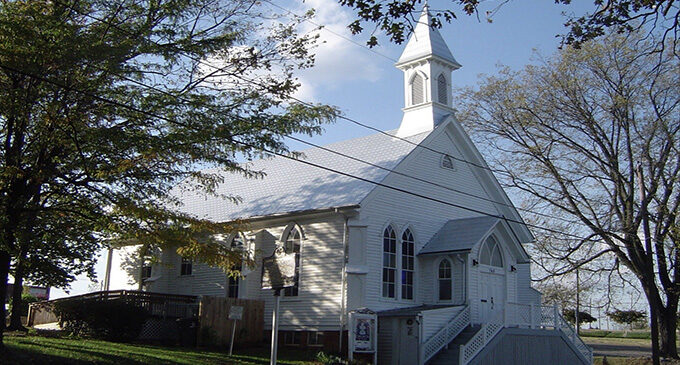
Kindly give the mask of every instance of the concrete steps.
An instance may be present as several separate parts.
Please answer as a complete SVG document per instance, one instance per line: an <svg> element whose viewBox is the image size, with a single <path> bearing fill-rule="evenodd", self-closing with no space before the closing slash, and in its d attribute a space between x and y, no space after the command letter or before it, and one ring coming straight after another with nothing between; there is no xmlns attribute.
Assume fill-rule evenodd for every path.
<svg viewBox="0 0 680 365"><path fill-rule="evenodd" d="M479 325L471 325L467 327L449 344L448 349L443 349L439 354L435 355L429 363L429 365L459 365L459 353L461 345L465 344L480 330L481 326Z"/></svg>

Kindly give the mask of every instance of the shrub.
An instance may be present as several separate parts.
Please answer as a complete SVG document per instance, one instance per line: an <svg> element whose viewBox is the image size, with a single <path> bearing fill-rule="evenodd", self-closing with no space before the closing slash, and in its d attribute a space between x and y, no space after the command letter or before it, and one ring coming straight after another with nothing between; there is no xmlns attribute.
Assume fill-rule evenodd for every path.
<svg viewBox="0 0 680 365"><path fill-rule="evenodd" d="M70 300L72 301L55 302L54 311L58 318L60 326L69 333L76 336L84 336L113 341L124 342L134 340L139 334L145 321L150 316L146 310L135 305L121 300L102 301L98 300Z"/></svg>
<svg viewBox="0 0 680 365"><path fill-rule="evenodd" d="M344 364L343 360L339 357L334 355L324 353L323 351L317 353L316 358L317 361L324 365L331 365Z"/></svg>

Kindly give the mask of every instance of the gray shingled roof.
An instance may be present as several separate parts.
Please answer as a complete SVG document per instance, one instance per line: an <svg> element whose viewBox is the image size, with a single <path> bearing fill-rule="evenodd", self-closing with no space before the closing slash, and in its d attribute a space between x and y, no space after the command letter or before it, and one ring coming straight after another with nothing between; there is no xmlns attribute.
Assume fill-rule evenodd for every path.
<svg viewBox="0 0 680 365"><path fill-rule="evenodd" d="M298 162L280 157L275 157L251 162L251 169L265 172L266 176L260 179L246 178L238 174L223 172L224 180L217 189L218 194L236 196L242 200L236 204L224 198L206 195L178 187L173 191L185 204L179 209L196 217L221 222L237 219L288 213L310 210L354 205L359 204L375 185ZM344 141L324 146L327 148L390 169L394 167L416 147L412 144L380 133ZM379 182L387 175L387 171L316 148L303 150L305 160L373 181ZM428 134L428 132L406 138L416 144L420 143Z"/></svg>
<svg viewBox="0 0 680 365"><path fill-rule="evenodd" d="M418 255L448 252L465 251L469 251L487 235L495 226L500 220L499 218L487 216L468 218L451 220L446 223L419 252Z"/></svg>

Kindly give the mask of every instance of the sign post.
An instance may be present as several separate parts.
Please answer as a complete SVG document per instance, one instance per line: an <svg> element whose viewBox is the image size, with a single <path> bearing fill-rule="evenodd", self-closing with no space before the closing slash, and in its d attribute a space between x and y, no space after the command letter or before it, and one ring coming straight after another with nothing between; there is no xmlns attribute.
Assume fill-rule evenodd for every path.
<svg viewBox="0 0 680 365"><path fill-rule="evenodd" d="M235 340L235 335L236 321L238 320L242 320L243 313L243 309L245 309L241 306L231 306L230 308L229 315L228 319L232 320L232 331L230 347L229 356L232 356L234 340Z"/></svg>
<svg viewBox="0 0 680 365"><path fill-rule="evenodd" d="M282 245L277 245L277 247L272 255L263 259L262 276L262 289L273 289L275 301L272 317L271 356L270 361L270 365L276 365L277 361L278 334L279 318L279 312L281 289L288 287L292 287L295 285L296 253L286 253Z"/></svg>

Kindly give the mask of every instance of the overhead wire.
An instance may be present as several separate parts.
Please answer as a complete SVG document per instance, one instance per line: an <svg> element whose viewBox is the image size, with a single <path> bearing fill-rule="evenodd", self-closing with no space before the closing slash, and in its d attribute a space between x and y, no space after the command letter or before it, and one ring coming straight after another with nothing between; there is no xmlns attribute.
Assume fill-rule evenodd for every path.
<svg viewBox="0 0 680 365"><path fill-rule="evenodd" d="M506 217L502 215L496 215L472 208L434 198L377 182L318 164L296 158L274 151L261 149L265 152L323 169L349 177L405 193L470 211L524 225L530 227L579 239L587 239L580 236L549 228ZM396 136L366 124L341 115L335 116L366 128L413 145L467 164L493 172L504 172L499 170L494 170L486 166L462 159L412 141L402 137ZM145 115L161 119L173 123L177 122L167 118L112 100L73 88L36 75L32 75L19 70L13 69L0 63L0 67L24 74L72 91L79 92L103 101L141 113ZM131 33L115 24L87 13L82 12L70 5L58 0L53 1L67 7L77 13L99 22L103 23L129 34ZM534 214L555 218L546 214L518 208L513 205L478 196L472 194L473 197L508 206ZM190 59L219 71L226 70L187 54L177 47L178 52L182 53ZM266 88L265 86L238 75L232 75L244 81L260 87ZM346 157L394 172L396 171L375 165L369 162L360 160L346 155ZM291 99L308 106L314 106L313 104L291 96ZM239 141L234 142L250 148L260 149L259 147ZM161 45L157 42L148 40L156 45ZM409 177L416 179L421 179L410 175ZM308 143L303 141L298 139L301 143ZM455 192L467 194L460 191ZM143 84L147 87L151 86Z"/></svg>

